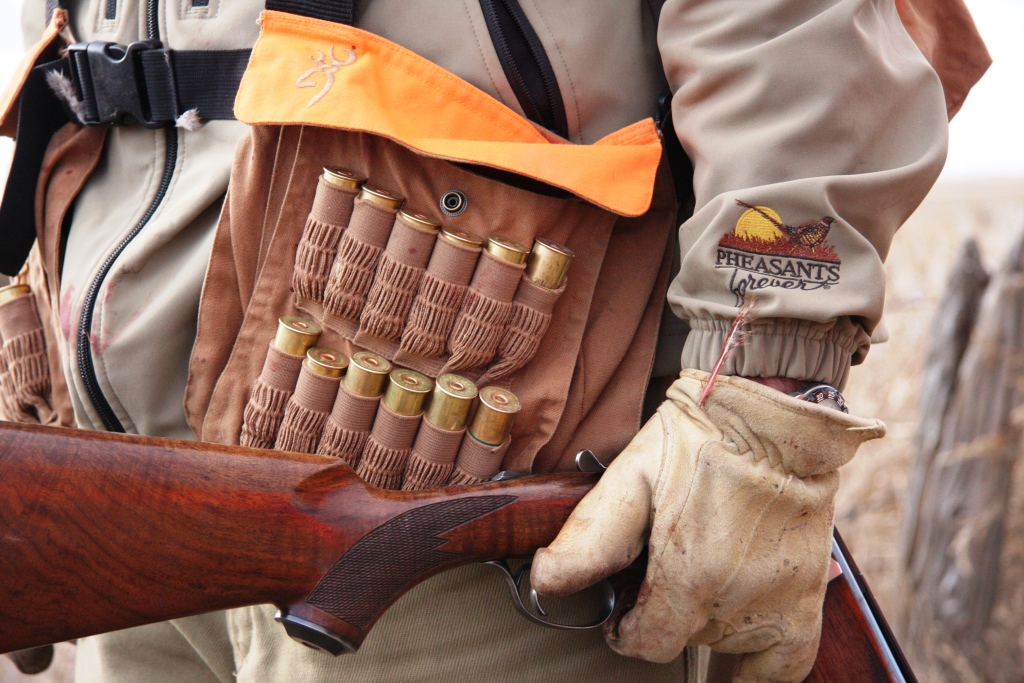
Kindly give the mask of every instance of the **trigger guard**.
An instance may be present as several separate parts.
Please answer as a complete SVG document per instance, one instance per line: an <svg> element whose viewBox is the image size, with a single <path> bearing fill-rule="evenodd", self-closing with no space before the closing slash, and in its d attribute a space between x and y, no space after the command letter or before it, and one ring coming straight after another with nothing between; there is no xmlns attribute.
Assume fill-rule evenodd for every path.
<svg viewBox="0 0 1024 683"><path fill-rule="evenodd" d="M602 608L599 614L589 622L577 625L563 624L543 619L530 611L522 601L521 592L522 581L531 568L532 563L526 563L513 573L506 561L502 560L496 560L481 563L499 570L510 592L510 597L514 607L519 614L532 623L549 628L574 631L594 629L599 627L606 623L613 614L616 603L616 596L614 588L607 578L596 584L602 588ZM541 606L539 595L531 585L530 592L530 602L541 616L547 616L547 611Z"/></svg>

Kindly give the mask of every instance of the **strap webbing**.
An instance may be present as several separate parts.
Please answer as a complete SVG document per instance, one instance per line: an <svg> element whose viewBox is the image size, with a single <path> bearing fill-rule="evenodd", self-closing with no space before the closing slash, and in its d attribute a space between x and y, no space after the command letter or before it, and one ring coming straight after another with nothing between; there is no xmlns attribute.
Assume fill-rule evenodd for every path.
<svg viewBox="0 0 1024 683"><path fill-rule="evenodd" d="M354 23L355 5L355 0L265 0L265 9L286 12L312 18L350 25Z"/></svg>
<svg viewBox="0 0 1024 683"><path fill-rule="evenodd" d="M54 11L58 9L67 9L67 0L47 0L45 8L45 25L49 24L52 18Z"/></svg>
<svg viewBox="0 0 1024 683"><path fill-rule="evenodd" d="M37 182L46 149L53 134L69 121L64 108L46 82L45 73L55 67L52 62L35 68L26 81L20 95L17 141L0 211L0 272L12 276L19 272L27 259L36 237L34 206Z"/></svg>
<svg viewBox="0 0 1024 683"><path fill-rule="evenodd" d="M671 106L672 100L672 93L667 85L658 99L658 113L656 117L656 122L662 137L663 143L673 179L677 200L686 218L692 216L695 204L695 197L693 183L694 168L690 159L684 149L674 128Z"/></svg>
<svg viewBox="0 0 1024 683"><path fill-rule="evenodd" d="M355 5L355 0L266 0L265 5L266 9L291 13L314 18L350 25L354 23ZM46 0L46 23L48 24L53 14L56 9L68 9L68 0ZM113 19L111 15L106 19Z"/></svg>
<svg viewBox="0 0 1024 683"><path fill-rule="evenodd" d="M102 96L102 84L93 82L90 70L83 65L84 54L79 54L77 64L68 56L37 66L29 76L20 95L17 143L0 210L0 272L12 275L17 274L24 264L36 236L34 208L37 181L47 146L54 133L71 119L65 106L52 92L46 81L46 72L57 70L72 80L84 74L77 87ZM251 50L195 51L158 48L144 51L140 56L143 96L148 106L148 121L172 125L186 110L197 109L202 120L233 119L233 103ZM344 24L354 24L355 0L266 0L266 8ZM68 9L69 0L46 0L47 24L56 9ZM115 93L118 89L115 82L107 91ZM102 108L92 107L93 114Z"/></svg>
<svg viewBox="0 0 1024 683"><path fill-rule="evenodd" d="M206 120L234 119L233 103L250 55L250 50L204 51L178 51L160 49L143 52L141 56L142 70L147 92L151 121L174 121L188 110L197 109L200 118Z"/></svg>

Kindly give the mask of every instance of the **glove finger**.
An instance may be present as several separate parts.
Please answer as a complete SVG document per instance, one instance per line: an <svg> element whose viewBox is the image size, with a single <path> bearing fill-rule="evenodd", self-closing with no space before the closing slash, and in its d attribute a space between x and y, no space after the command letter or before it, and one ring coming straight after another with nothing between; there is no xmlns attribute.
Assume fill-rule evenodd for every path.
<svg viewBox="0 0 1024 683"><path fill-rule="evenodd" d="M701 605L692 591L688 590L682 577L666 577L660 568L652 565L641 587L635 607L623 615L615 628L606 630L608 645L621 654L660 663L666 663L676 658L686 646L692 635L700 630L708 621L707 607Z"/></svg>
<svg viewBox="0 0 1024 683"><path fill-rule="evenodd" d="M762 651L741 655L737 664L733 683L798 683L806 678L814 665L820 640L820 628L815 628L811 638L797 641L790 641L777 644Z"/></svg>
<svg viewBox="0 0 1024 683"><path fill-rule="evenodd" d="M548 547L537 550L531 572L531 584L542 594L561 595L578 591L628 566L640 553L643 547L644 533L649 519L650 493L642 483L618 482L614 485L605 485L603 480L578 505L553 543Z"/></svg>
<svg viewBox="0 0 1024 683"><path fill-rule="evenodd" d="M540 594L561 595L578 591L627 566L641 553L650 516L652 492L649 474L646 470L650 462L659 460L662 434L661 416L655 415L611 465L591 492L583 498L551 545L536 552L531 572L531 583Z"/></svg>

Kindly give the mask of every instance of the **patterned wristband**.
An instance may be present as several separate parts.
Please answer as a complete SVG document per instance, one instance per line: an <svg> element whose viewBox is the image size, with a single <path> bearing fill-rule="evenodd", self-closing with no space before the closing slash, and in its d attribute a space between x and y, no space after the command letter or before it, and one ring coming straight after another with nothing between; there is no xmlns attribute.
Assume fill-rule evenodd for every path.
<svg viewBox="0 0 1024 683"><path fill-rule="evenodd" d="M799 390L790 394L792 396L798 399L803 400L839 410L844 413L849 413L848 408L845 400L840 391L831 385L820 383L808 382Z"/></svg>

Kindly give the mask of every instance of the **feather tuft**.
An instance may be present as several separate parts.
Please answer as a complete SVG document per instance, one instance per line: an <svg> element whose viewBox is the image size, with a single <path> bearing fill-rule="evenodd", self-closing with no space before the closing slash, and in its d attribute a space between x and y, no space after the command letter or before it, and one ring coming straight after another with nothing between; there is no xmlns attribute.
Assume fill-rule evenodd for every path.
<svg viewBox="0 0 1024 683"><path fill-rule="evenodd" d="M200 117L197 108L193 108L184 112L175 122L176 127L180 128L187 131L195 131L202 127L204 123Z"/></svg>
<svg viewBox="0 0 1024 683"><path fill-rule="evenodd" d="M753 313L756 302L756 297L752 295L746 295L743 300L738 312L732 323L720 356L708 377L698 403L698 407L704 406L719 375L725 363L739 347L744 344L749 334L749 324L753 318Z"/></svg>
<svg viewBox="0 0 1024 683"><path fill-rule="evenodd" d="M46 80L47 84L57 97L66 103L79 122L83 122L84 106L78 96L71 81L68 77L56 70L51 70L46 73Z"/></svg>

